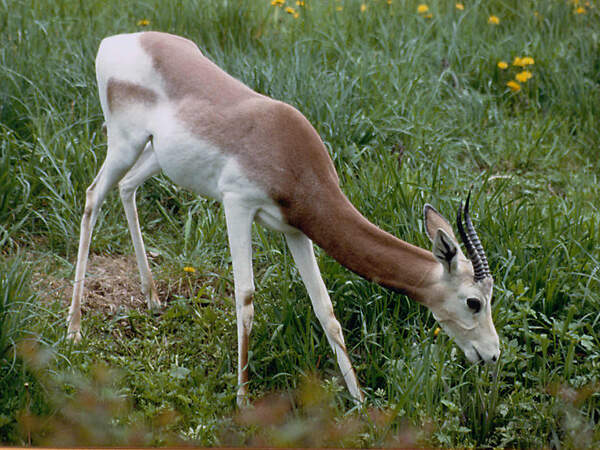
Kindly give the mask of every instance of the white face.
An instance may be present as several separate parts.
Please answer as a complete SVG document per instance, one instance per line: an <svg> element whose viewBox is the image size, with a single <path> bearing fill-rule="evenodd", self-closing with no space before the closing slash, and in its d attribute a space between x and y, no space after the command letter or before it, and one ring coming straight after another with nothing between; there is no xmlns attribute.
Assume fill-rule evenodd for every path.
<svg viewBox="0 0 600 450"><path fill-rule="evenodd" d="M472 271L465 268L452 277L445 277L444 290L447 294L444 299L429 306L433 315L444 330L456 343L463 351L470 362L474 363L482 360L489 363L497 361L500 353L498 336L493 323L491 302L493 286L493 281L489 278L476 283L472 277ZM460 265L471 265L465 259Z"/></svg>
<svg viewBox="0 0 600 450"><path fill-rule="evenodd" d="M452 338L463 351L470 362L482 361L489 362L496 362L500 356L499 339L492 320L492 305L493 281L491 276L475 282L473 264L463 254L450 225L433 207L427 204L424 210L426 231L433 244L432 253L440 264L439 270L434 278L434 284L431 288L432 297L427 303L437 321L447 334Z"/></svg>

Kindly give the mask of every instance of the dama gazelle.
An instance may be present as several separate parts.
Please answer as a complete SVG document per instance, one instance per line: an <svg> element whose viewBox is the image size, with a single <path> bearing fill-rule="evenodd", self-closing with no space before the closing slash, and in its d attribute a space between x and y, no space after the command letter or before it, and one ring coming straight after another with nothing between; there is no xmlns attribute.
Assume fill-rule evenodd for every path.
<svg viewBox="0 0 600 450"><path fill-rule="evenodd" d="M108 37L101 42L95 65L100 98L107 128L108 147L105 161L86 194L86 205L82 220L73 296L68 319L68 336L80 340L81 301L92 229L106 193L118 184L134 246L142 285L149 307L160 307L144 248L135 203L135 190L147 179L162 171L180 186L223 202L233 266L238 336L238 403L242 402L246 394L249 337L252 328L254 284L252 266L251 227L253 220L284 234L318 318L325 331L351 395L359 402L363 398L327 291L314 256L313 241L343 265L367 279L406 295L430 308L441 326L451 335L470 361L496 361L499 356L499 340L491 318L492 281L486 258L468 214L468 205L459 208L457 225L469 259L464 256L449 223L429 204L424 209L426 232L432 242L433 252L413 246L379 229L360 214L340 190L337 175L329 155L317 132L302 114L289 105L258 94L205 58L193 41L156 31Z"/></svg>

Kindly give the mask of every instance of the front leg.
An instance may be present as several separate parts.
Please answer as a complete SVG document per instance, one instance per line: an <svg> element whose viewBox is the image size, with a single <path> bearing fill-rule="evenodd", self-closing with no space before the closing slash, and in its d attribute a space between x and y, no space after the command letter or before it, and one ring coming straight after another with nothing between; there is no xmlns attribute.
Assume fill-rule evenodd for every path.
<svg viewBox="0 0 600 450"><path fill-rule="evenodd" d="M249 207L246 201L238 196L231 194L225 196L223 201L233 268L235 295L238 344L238 384L237 401L239 408L247 402L248 363L249 338L252 326L254 312L253 301L254 288L252 262L251 226L257 209Z"/></svg>
<svg viewBox="0 0 600 450"><path fill-rule="evenodd" d="M326 287L322 279L315 256L311 240L301 232L285 233L286 239L292 255L296 263L298 270L307 290L317 317L325 332L327 338L337 360L338 364L347 386L352 396L357 403L362 403L364 398L359 386L354 370L347 352L341 327L334 314L333 307Z"/></svg>

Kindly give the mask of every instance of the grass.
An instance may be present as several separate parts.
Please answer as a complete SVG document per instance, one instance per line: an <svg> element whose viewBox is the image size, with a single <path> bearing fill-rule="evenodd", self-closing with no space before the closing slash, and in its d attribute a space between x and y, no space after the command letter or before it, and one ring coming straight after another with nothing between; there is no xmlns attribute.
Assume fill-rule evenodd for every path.
<svg viewBox="0 0 600 450"><path fill-rule="evenodd" d="M298 11L298 19L268 1L90 2L12 0L0 2L0 252L2 305L0 441L10 444L134 445L191 442L203 445L292 445L367 446L424 444L428 446L597 447L600 442L600 271L599 148L600 82L600 12L595 2L477 1L465 3L462 12L452 2L430 1L431 19L417 13L418 2L410 0L306 1L305 7L286 2ZM318 249L318 260L368 403L364 412L354 410L281 235L255 227L256 314L251 341L250 393L259 403L254 417L235 412L236 348L232 274L222 211L218 205L180 190L163 176L145 183L138 196L138 209L154 272L169 302L160 315L118 307L110 314L90 309L84 316L84 343L74 346L64 338L68 293L48 280L72 280L85 190L100 166L106 150L93 70L94 53L103 36L146 29L167 31L192 38L212 60L256 90L297 106L315 126L329 149L347 196L372 222L410 242L428 248L420 215L426 201L450 217L472 183L475 187L472 210L495 278L494 319L502 340L502 359L496 368L470 366L424 308L354 276ZM92 252L115 256L133 253L118 195L112 193L103 207L92 243ZM523 69L511 65L515 57L532 56L532 78L513 93L505 84ZM70 428L75 441L65 442L55 430ZM498 25L487 24L491 14L501 19Z"/></svg>

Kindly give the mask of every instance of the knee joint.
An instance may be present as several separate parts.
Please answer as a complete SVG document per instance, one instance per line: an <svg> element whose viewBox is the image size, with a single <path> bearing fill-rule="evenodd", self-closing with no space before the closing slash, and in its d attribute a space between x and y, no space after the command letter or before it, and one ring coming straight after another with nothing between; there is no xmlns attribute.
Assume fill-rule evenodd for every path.
<svg viewBox="0 0 600 450"><path fill-rule="evenodd" d="M328 318L326 325L327 331L330 335L331 336L337 340L340 340L342 337L342 330L340 325L336 318L333 315Z"/></svg>
<svg viewBox="0 0 600 450"><path fill-rule="evenodd" d="M131 186L130 184L125 181L121 181L118 185L119 192L121 199L127 199L133 196L136 190L136 188Z"/></svg>
<svg viewBox="0 0 600 450"><path fill-rule="evenodd" d="M236 291L236 303L240 306L251 306L253 302L253 298L255 290L251 287L252 288L246 288L240 289Z"/></svg>

